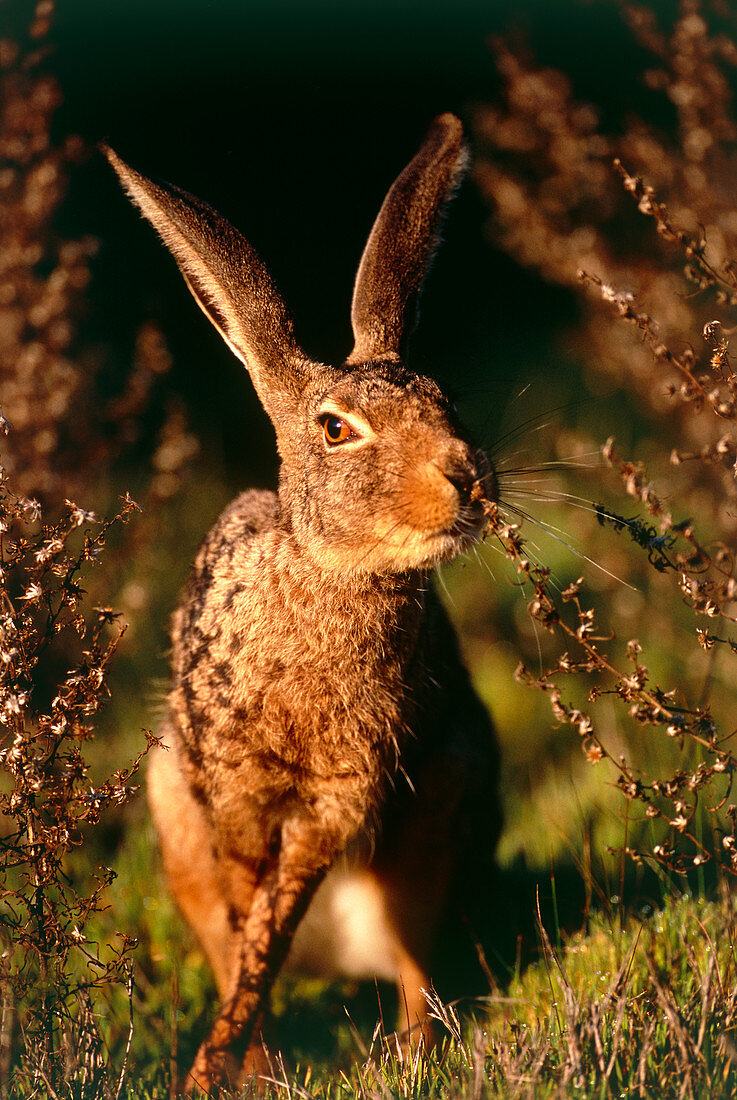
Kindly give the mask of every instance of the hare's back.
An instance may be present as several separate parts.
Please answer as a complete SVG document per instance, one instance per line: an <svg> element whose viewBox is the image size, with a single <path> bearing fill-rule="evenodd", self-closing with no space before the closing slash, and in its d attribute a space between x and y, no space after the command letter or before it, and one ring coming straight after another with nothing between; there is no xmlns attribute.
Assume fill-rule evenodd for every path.
<svg viewBox="0 0 737 1100"><path fill-rule="evenodd" d="M179 656L188 664L186 657L190 650L200 661L205 653L200 644L206 635L211 643L221 634L239 592L251 584L258 569L254 561L258 556L259 542L268 537L278 524L279 505L276 493L264 490L250 490L240 495L224 510L203 541L197 554L179 607L173 618L174 679L184 672Z"/></svg>
<svg viewBox="0 0 737 1100"><path fill-rule="evenodd" d="M185 602L196 593L203 595L219 581L233 572L238 572L246 568L252 553L254 541L264 534L273 530L277 524L279 508L277 494L266 490L250 490L241 494L227 506L204 539L196 558L185 597Z"/></svg>
<svg viewBox="0 0 737 1100"><path fill-rule="evenodd" d="M268 490L248 490L237 497L225 508L205 538L198 556L198 561L215 563L236 553L241 553L255 537L262 533L273 530L277 524L279 507L277 494Z"/></svg>

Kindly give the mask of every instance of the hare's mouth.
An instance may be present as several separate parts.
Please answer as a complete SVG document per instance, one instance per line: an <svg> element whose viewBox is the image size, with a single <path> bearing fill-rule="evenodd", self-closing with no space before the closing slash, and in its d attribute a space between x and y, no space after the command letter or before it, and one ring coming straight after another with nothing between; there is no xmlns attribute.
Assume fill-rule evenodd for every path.
<svg viewBox="0 0 737 1100"><path fill-rule="evenodd" d="M363 533L359 547L346 547L348 558L335 554L339 544L331 543L334 565L350 563L354 568L358 566L362 572L385 571L401 572L410 569L431 569L434 565L454 559L472 547L482 535L486 525L486 519L482 505L476 502L471 502L456 510L454 515L434 525L408 522L401 523L393 522L391 514L377 519L369 539ZM358 561L353 560L357 549L361 551Z"/></svg>
<svg viewBox="0 0 737 1100"><path fill-rule="evenodd" d="M486 525L485 515L482 510L471 512L466 508L465 514L459 517L450 527L440 531L424 533L423 542L423 548L427 553L428 560L447 561L463 553L474 545L481 537Z"/></svg>

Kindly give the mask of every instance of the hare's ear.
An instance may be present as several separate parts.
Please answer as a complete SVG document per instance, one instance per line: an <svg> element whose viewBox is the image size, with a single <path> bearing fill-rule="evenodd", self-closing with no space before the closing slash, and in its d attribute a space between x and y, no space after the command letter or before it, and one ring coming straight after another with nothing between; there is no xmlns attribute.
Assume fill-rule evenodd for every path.
<svg viewBox="0 0 737 1100"><path fill-rule="evenodd" d="M466 161L461 122L453 115L445 113L434 120L418 153L393 184L382 206L364 250L356 278L351 316L355 345L346 363L353 364L380 358L401 359L405 353L407 342L417 322L419 297L424 279L437 245L444 210L460 180Z"/></svg>
<svg viewBox="0 0 737 1100"><path fill-rule="evenodd" d="M173 255L193 296L229 346L247 367L262 404L276 425L288 417L308 378L309 364L295 342L291 320L285 306L268 273L248 241L226 220L206 204L176 187L152 182L128 166L108 147L102 147L130 197L158 232Z"/></svg>

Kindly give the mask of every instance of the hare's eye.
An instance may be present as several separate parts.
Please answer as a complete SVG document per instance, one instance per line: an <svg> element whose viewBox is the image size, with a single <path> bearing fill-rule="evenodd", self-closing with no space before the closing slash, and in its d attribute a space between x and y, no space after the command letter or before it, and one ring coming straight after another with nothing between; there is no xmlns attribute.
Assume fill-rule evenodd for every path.
<svg viewBox="0 0 737 1100"><path fill-rule="evenodd" d="M324 436L326 441L329 445L335 445L347 441L348 439L355 438L355 434L348 423L340 417L335 415L325 415L322 420Z"/></svg>

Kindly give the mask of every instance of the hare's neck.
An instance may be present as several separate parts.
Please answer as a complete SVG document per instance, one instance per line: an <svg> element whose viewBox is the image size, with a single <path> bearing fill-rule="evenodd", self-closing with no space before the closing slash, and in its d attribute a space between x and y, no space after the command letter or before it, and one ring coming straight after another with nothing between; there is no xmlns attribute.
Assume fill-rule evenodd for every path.
<svg viewBox="0 0 737 1100"><path fill-rule="evenodd" d="M322 568L292 540L274 548L278 566L279 585L271 594L284 602L288 620L309 623L308 644L312 650L311 638L324 653L358 649L366 657L379 643L387 653L392 645L399 659L413 651L421 628L426 591L429 583L428 575L417 571L400 574L368 574L357 572L342 572Z"/></svg>
<svg viewBox="0 0 737 1100"><path fill-rule="evenodd" d="M426 576L420 573L390 576L343 575L319 569L291 538L270 530L248 544L232 546L232 559L218 551L214 567L208 571L206 547L184 602L174 619L172 708L182 737L195 754L231 752L236 755L270 752L275 760L290 761L289 767L328 776L348 767L372 784L393 759L394 747L409 735L423 669Z"/></svg>

